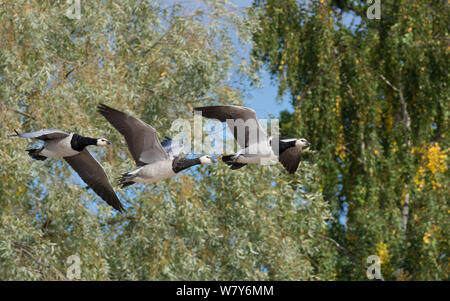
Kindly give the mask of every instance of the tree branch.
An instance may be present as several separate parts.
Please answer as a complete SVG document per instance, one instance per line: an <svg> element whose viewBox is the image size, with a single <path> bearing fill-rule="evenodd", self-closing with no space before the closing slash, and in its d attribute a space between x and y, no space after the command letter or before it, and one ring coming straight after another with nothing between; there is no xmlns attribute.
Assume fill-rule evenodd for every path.
<svg viewBox="0 0 450 301"><path fill-rule="evenodd" d="M331 238L327 236L317 233L317 234L319 237L332 243L338 248L338 250L354 258L355 254L338 243L338 242Z"/></svg>
<svg viewBox="0 0 450 301"><path fill-rule="evenodd" d="M44 268L48 268L54 272L59 278L65 281L68 281L68 279L57 269L53 266L48 264L43 263L37 258L29 251L19 243L14 241L12 241L13 246L19 249L21 255L22 253L22 252L26 254L35 262L39 265Z"/></svg>
<svg viewBox="0 0 450 301"><path fill-rule="evenodd" d="M33 116L27 113L23 112L20 111L15 109L11 108L5 106L7 109L19 114L34 120L35 120L37 119Z"/></svg>
<svg viewBox="0 0 450 301"><path fill-rule="evenodd" d="M386 83L389 86L396 92L399 94L399 97L402 111L403 123L409 132L411 129L411 121L410 116L407 109L407 104L405 100L403 95L402 90L396 87L388 80L384 76L380 74L380 76ZM405 182L404 189L406 190L402 212L402 230L406 235L409 216L409 206L410 196L408 190L408 186ZM411 147L411 141L409 137L407 139L407 144L408 148Z"/></svg>

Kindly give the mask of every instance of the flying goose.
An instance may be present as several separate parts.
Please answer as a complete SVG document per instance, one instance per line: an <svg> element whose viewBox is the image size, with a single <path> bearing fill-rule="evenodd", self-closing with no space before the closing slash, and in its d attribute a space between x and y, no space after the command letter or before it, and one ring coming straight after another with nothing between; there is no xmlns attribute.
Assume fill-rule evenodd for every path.
<svg viewBox="0 0 450 301"><path fill-rule="evenodd" d="M213 159L207 155L191 159L179 156L180 145L173 143L172 140L166 138L162 144L159 140L155 129L141 120L102 104L99 104L98 109L99 113L103 115L125 138L130 152L135 161L138 168L130 172L123 174L119 182L122 188L137 183L152 183L172 177L183 170L198 164L210 164L214 163Z"/></svg>
<svg viewBox="0 0 450 301"><path fill-rule="evenodd" d="M197 107L193 110L201 112L203 117L219 120L221 122L226 122L238 144L243 149L232 155L222 156L222 160L233 169L238 169L248 164L261 164L263 160L267 160L278 159L289 173L293 174L297 170L301 156L302 148L311 145L306 139L286 139L278 140L279 144L277 155L274 151L274 146L277 138L268 137L265 131L257 120L256 112L248 107L229 105L222 105L220 106ZM245 127L241 135L237 134L239 125L238 120L242 120L243 122L252 121L255 126L254 131L250 132L249 127ZM253 150L257 150L256 154Z"/></svg>
<svg viewBox="0 0 450 301"><path fill-rule="evenodd" d="M18 137L35 139L44 141L43 146L37 149L27 149L28 154L32 159L44 161L48 158L63 158L79 175L88 186L90 188L105 201L116 210L122 211L123 207L112 187L103 168L99 163L89 152L86 147L90 145L102 146L106 146L111 144L107 139L101 138L96 139L82 136L75 133L71 133L55 129L43 129L38 131L20 134L16 131L16 135L10 135L10 137Z"/></svg>

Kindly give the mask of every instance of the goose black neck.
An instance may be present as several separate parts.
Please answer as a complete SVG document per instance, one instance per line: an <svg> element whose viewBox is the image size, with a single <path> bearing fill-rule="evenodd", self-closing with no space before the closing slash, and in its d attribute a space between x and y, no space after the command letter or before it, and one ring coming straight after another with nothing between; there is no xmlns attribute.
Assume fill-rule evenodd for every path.
<svg viewBox="0 0 450 301"><path fill-rule="evenodd" d="M97 145L97 139L87 137L83 137L83 136L77 134L73 134L71 141L71 148L79 152L83 151L83 150L86 146L93 145Z"/></svg>
<svg viewBox="0 0 450 301"><path fill-rule="evenodd" d="M195 158L191 159L179 157L177 157L173 160L172 165L172 170L176 173L177 173L183 170L196 165L201 164L200 158Z"/></svg>

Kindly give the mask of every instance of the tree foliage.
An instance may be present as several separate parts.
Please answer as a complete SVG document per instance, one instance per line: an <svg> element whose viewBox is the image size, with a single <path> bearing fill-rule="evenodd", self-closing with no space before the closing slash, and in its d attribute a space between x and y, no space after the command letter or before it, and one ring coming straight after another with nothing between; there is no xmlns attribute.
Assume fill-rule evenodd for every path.
<svg viewBox="0 0 450 301"><path fill-rule="evenodd" d="M448 253L449 249L449 173L448 168L449 134L449 49L448 45L449 9L447 1L381 0L381 19L368 19L366 12L370 5L367 1L295 1L256 0L253 5L255 14L259 16L261 28L254 35L253 57L267 66L273 76L279 83L279 95L290 93L295 113L282 113L281 127L285 134L306 137L317 151L313 160L319 167L319 181L325 200L330 203L334 218L327 233L354 255L339 258L336 268L337 279L366 279L365 270L360 268L370 254L378 255L381 260L382 273L385 279L409 279L418 280L449 279ZM338 222L344 215L347 219L345 223Z"/></svg>
<svg viewBox="0 0 450 301"><path fill-rule="evenodd" d="M152 185L140 185L117 191L127 210L126 214L117 214L85 186L65 162L56 160L32 161L24 150L33 142L7 137L16 129L21 132L49 128L74 131L86 136L107 137L114 145L105 149L90 148L111 179L135 167L122 137L96 111L97 104L104 103L143 119L157 129L162 136L169 131L172 121L178 118L191 118L193 106L217 103L240 104L243 91L240 78L255 78L235 45L236 35L244 44L258 23L225 1L208 1L194 8L153 1L81 1L80 19L70 19L65 14L69 6L68 1L1 1L0 8L0 149L0 280L43 280L66 279L70 255L79 255L82 280L248 280L283 279L288 280L333 279L338 252L343 252L326 233L331 215L329 205L322 197L320 184L313 180L318 170L312 162L303 162L295 176L287 175L281 166L250 167L234 172L220 164L183 173L174 178Z"/></svg>

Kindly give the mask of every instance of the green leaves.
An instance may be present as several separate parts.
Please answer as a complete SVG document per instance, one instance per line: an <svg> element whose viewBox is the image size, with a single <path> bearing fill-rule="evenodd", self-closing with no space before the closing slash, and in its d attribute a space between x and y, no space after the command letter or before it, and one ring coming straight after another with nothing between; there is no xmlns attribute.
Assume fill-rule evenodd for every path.
<svg viewBox="0 0 450 301"><path fill-rule="evenodd" d="M422 173L420 155L413 149L430 148L439 140L439 147L448 148L448 123L444 117L448 114L448 72L443 72L443 68L448 69L448 47L443 45L440 37L447 36L449 11L445 3L383 1L381 20L367 20L364 7L349 1L316 1L307 6L295 1L255 1L254 12L260 19L261 27L254 35L255 46L252 51L254 58L261 61L255 68L262 64L267 64L273 76L279 80L279 95L290 93L295 112L282 114L281 130L287 135L307 137L316 152L313 159L319 166L317 177L321 181L325 200L330 203L334 217L327 231L335 240L355 254L354 258L340 258L335 270L337 279L367 279L361 264L367 256L379 252L376 246L383 246L383 253L392 259L382 267L385 279L446 279L448 247L435 248L433 255L420 250L425 232L415 231L427 222L438 224L445 223L440 214L448 211L449 204L433 177L428 174L428 193L422 193L411 180ZM345 227L336 222L344 215L348 218ZM422 256L435 263L430 265L425 259L418 264L416 259ZM407 230L398 230L403 223L407 224ZM448 186L448 179L439 184ZM403 271L397 278L395 271Z"/></svg>

